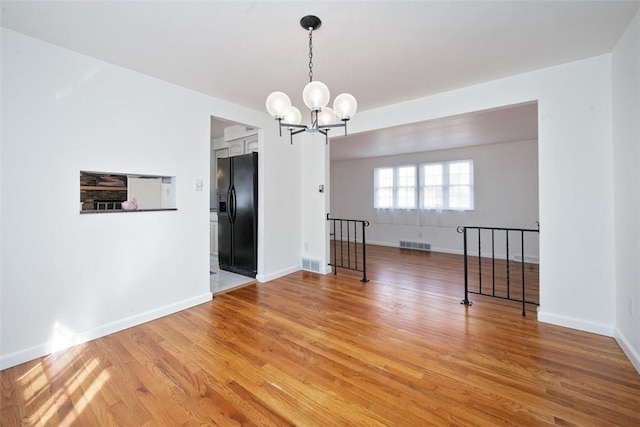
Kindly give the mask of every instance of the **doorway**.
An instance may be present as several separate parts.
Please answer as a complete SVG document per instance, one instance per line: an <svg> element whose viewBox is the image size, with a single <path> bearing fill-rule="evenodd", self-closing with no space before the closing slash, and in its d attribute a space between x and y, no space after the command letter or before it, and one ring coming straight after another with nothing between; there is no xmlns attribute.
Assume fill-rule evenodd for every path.
<svg viewBox="0 0 640 427"><path fill-rule="evenodd" d="M255 282L254 278L219 269L219 250L218 237L219 231L217 185L217 167L218 159L232 157L254 152L258 152L258 129L249 125L211 116L210 158L210 201L209 205L210 215L210 249L209 253L210 265L210 283L211 291L214 295L246 284Z"/></svg>
<svg viewBox="0 0 640 427"><path fill-rule="evenodd" d="M538 102L529 102L432 120L341 137L332 138L330 167L331 209L332 216L370 221L370 226L367 230L367 243L398 248L427 248L431 252L463 254L462 239L457 230L458 226L476 225L489 227L536 228L539 214L538 127ZM472 160L474 204L471 209L434 209L425 207L424 165L444 167ZM390 170L389 176L400 177L400 169L412 169L415 181L410 185L406 181L398 191L415 191L415 206L410 209L405 206L376 208L374 196L382 184L376 181L376 170ZM537 240L525 248L525 260L537 265L539 261L539 249Z"/></svg>

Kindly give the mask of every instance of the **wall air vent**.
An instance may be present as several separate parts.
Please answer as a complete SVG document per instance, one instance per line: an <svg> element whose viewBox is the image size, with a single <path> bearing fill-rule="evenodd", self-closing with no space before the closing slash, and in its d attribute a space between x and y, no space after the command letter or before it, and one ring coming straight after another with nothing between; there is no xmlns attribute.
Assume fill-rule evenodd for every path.
<svg viewBox="0 0 640 427"><path fill-rule="evenodd" d="M431 249L431 244L429 243L420 242L406 241L400 241L400 248L408 249L412 249L426 251L430 251Z"/></svg>
<svg viewBox="0 0 640 427"><path fill-rule="evenodd" d="M321 261L317 259L303 258L302 259L302 268L303 270L315 272L320 273L321 263Z"/></svg>

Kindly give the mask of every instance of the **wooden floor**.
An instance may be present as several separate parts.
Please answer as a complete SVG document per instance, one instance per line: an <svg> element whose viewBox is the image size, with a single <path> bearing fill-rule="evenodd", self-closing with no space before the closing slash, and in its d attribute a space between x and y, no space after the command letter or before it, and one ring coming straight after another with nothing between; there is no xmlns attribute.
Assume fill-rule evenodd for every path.
<svg viewBox="0 0 640 427"><path fill-rule="evenodd" d="M519 304L475 295L473 307L462 306L462 260L458 256L373 247L370 252L369 284L362 284L357 274L319 275L302 271L264 284L253 284L218 296L211 302L1 372L1 425L148 426L216 425L301 426L388 425L411 426L442 425L521 425L640 426L640 377L613 339L536 322L534 309L522 318Z"/></svg>

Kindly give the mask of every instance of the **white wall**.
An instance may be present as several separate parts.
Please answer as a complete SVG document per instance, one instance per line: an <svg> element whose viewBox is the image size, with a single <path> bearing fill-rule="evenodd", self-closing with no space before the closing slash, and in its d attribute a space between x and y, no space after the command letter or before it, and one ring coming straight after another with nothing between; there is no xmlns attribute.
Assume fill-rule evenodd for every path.
<svg viewBox="0 0 640 427"><path fill-rule="evenodd" d="M2 366L20 362L77 341L99 335L210 299L208 273L206 269L207 240L205 230L200 234L197 224L207 213L206 193L192 191L194 179L207 175L207 145L199 142L208 140L208 102L206 97L4 30L2 38L3 181L2 202L2 239L5 250L2 255ZM178 212L79 215L79 170L93 170L174 176L178 179L177 196Z"/></svg>
<svg viewBox="0 0 640 427"><path fill-rule="evenodd" d="M541 225L540 244L540 304L539 320L612 336L615 320L615 295L613 249L613 182L611 92L611 55L604 55L588 59L494 81L421 99L364 112L350 123L350 132L367 131L425 120L537 100L539 119L539 216Z"/></svg>
<svg viewBox="0 0 640 427"><path fill-rule="evenodd" d="M328 266L329 240L328 222L326 216L328 209L329 194L327 190L329 182L328 173L328 161L329 145L325 143L325 137L320 134L303 133L296 136L295 144L300 144L302 151L302 191L301 196L302 228L302 245L301 249L302 257L320 260L321 272L326 273L331 270ZM326 190L321 193L318 189L321 184Z"/></svg>
<svg viewBox="0 0 640 427"><path fill-rule="evenodd" d="M364 219L371 223L367 231L367 239L370 243L397 247L400 240L430 243L433 251L462 253L462 236L455 230L460 225L521 228L535 229L538 218L538 164L537 141L533 140L424 152L395 156L336 161L331 163L331 199L332 212L336 217ZM474 175L475 209L470 211L374 210L373 205L373 180L375 167L417 165L423 163L470 159L474 162ZM539 253L537 234L527 240L525 256L538 260ZM510 254L514 255L515 245L510 248ZM504 256L504 250L497 255Z"/></svg>
<svg viewBox="0 0 640 427"><path fill-rule="evenodd" d="M264 130L260 132L259 173L258 265L259 269L256 279L262 283L296 271L300 270L300 243L302 239L301 210L300 204L302 187L301 176L301 145L291 145L287 136L279 137L277 122L265 113L267 120L262 126Z"/></svg>
<svg viewBox="0 0 640 427"><path fill-rule="evenodd" d="M617 286L616 293L616 338L632 361L640 373L640 271L638 267L640 263L640 98L640 13L637 13L613 53L612 67L613 73L613 148L614 159L616 261L615 272Z"/></svg>
<svg viewBox="0 0 640 427"><path fill-rule="evenodd" d="M209 300L209 208L208 177L209 171L210 115L266 128L260 135L259 276L265 279L299 268L300 216L299 174L299 152L277 137L277 128L267 114L246 109L3 29L2 34L2 60L1 261L0 368L11 366L66 346L91 339ZM175 176L177 211L98 214L79 214L79 170L102 170L126 173ZM202 179L206 184L202 192L194 191L195 179ZM283 160L293 165L287 169L277 167ZM271 190L289 185L286 194Z"/></svg>

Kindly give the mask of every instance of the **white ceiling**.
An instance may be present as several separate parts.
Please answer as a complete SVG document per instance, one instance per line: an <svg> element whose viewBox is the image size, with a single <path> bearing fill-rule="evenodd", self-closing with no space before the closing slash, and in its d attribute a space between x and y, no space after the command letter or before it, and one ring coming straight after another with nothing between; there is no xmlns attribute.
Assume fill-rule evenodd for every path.
<svg viewBox="0 0 640 427"><path fill-rule="evenodd" d="M611 52L640 5L639 1L289 1L8 1L1 2L3 27L219 98L257 110L264 110L265 97L274 90L285 91L300 108L302 89L308 81L308 34L298 24L302 16L313 13L322 19L322 27L314 32L314 79L326 82L334 95L348 91L355 96L362 111L516 74ZM451 122L461 123L463 116L429 125L417 125L410 127L425 136L438 127L452 128ZM460 125L462 129L479 129L476 123ZM392 134L395 146L407 140ZM486 113L498 119L507 112ZM499 129L499 125L487 125L486 129ZM381 137L369 137L374 144Z"/></svg>
<svg viewBox="0 0 640 427"><path fill-rule="evenodd" d="M487 144L520 141L535 140L538 136L538 124L537 103L533 102L501 108L447 117L369 132L355 134L331 139L331 160L341 160L366 157L378 157L426 151L448 149Z"/></svg>

